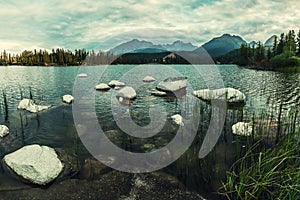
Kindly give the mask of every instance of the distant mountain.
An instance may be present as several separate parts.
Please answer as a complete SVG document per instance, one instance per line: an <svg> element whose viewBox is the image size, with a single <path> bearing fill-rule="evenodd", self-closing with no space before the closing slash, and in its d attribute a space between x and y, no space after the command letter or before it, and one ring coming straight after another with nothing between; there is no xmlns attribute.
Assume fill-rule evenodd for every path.
<svg viewBox="0 0 300 200"><path fill-rule="evenodd" d="M195 46L190 43L185 43L182 41L178 40L176 41L171 44L162 45L163 47L169 51L192 51L198 48L199 47Z"/></svg>
<svg viewBox="0 0 300 200"><path fill-rule="evenodd" d="M247 44L252 48L254 46L255 49L258 45L259 44L255 41L253 41Z"/></svg>
<svg viewBox="0 0 300 200"><path fill-rule="evenodd" d="M268 39L266 41L264 44L264 47L273 47L275 39L275 38L278 36L274 35L272 36Z"/></svg>
<svg viewBox="0 0 300 200"><path fill-rule="evenodd" d="M153 53L171 51L191 51L196 49L197 47L193 45L190 43L185 43L181 41L176 41L171 44L156 45L151 42L146 41L142 41L135 39L128 42L123 43L117 46L110 50L114 55L119 55L132 52L135 53Z"/></svg>
<svg viewBox="0 0 300 200"><path fill-rule="evenodd" d="M227 54L228 53L236 49L239 49L242 43L246 44L246 41L244 40L239 36L232 35L228 34L225 34L220 37L213 38L213 39L206 43L202 46L212 57L216 57Z"/></svg>

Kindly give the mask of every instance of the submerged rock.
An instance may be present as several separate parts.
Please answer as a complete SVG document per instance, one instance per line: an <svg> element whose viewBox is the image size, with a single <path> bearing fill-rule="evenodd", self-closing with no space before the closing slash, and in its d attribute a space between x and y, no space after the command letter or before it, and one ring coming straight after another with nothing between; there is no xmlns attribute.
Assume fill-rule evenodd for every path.
<svg viewBox="0 0 300 200"><path fill-rule="evenodd" d="M110 168L103 164L99 161L95 159L89 158L85 160L82 167L79 172L79 177L83 179L92 180L98 179L104 174L111 170Z"/></svg>
<svg viewBox="0 0 300 200"><path fill-rule="evenodd" d="M159 90L167 92L175 92L186 88L187 86L187 78L185 77L172 77L174 78L170 78L163 80L165 81L160 82L156 88Z"/></svg>
<svg viewBox="0 0 300 200"><path fill-rule="evenodd" d="M119 90L117 94L117 99L118 97L119 102L124 103L128 103L129 100L132 100L136 98L136 94L137 95L135 90L131 87L126 86Z"/></svg>
<svg viewBox="0 0 300 200"><path fill-rule="evenodd" d="M14 152L7 155L3 158L4 163L14 172L18 175L27 180L35 184L41 185L45 185L50 182L57 178L63 169L63 165L59 159L54 149L46 146L34 145L29 145L22 148Z"/></svg>
<svg viewBox="0 0 300 200"><path fill-rule="evenodd" d="M102 83L98 85L94 88L97 90L109 90L110 89L109 85L105 84L106 83Z"/></svg>
<svg viewBox="0 0 300 200"><path fill-rule="evenodd" d="M24 99L20 101L18 106L17 108L22 110L26 110L30 112L35 113L45 110L49 109L49 108L53 106L49 105L45 106L40 105L36 105L33 100L28 99Z"/></svg>
<svg viewBox="0 0 300 200"><path fill-rule="evenodd" d="M0 138L7 136L9 133L9 128L8 127L4 125L0 125Z"/></svg>
<svg viewBox="0 0 300 200"><path fill-rule="evenodd" d="M181 115L177 114L172 116L171 117L171 118L177 125L184 126L183 119Z"/></svg>
<svg viewBox="0 0 300 200"><path fill-rule="evenodd" d="M251 123L239 122L235 124L232 127L232 131L234 135L243 136L251 136L253 131L253 128Z"/></svg>
<svg viewBox="0 0 300 200"><path fill-rule="evenodd" d="M74 97L71 95L65 95L62 97L63 101L64 102L70 104L74 101Z"/></svg>
<svg viewBox="0 0 300 200"><path fill-rule="evenodd" d="M146 76L143 80L143 82L154 82L155 80L156 79L151 76Z"/></svg>
<svg viewBox="0 0 300 200"><path fill-rule="evenodd" d="M160 91L153 89L155 90L151 90L151 95L156 96L162 97L167 96L167 93L162 91Z"/></svg>
<svg viewBox="0 0 300 200"><path fill-rule="evenodd" d="M232 88L220 88L222 89L210 90L208 89L193 91L193 95L201 99L206 101L215 100L220 100L224 99L225 100L229 103L244 103L246 99L246 97L243 93L236 89Z"/></svg>
<svg viewBox="0 0 300 200"><path fill-rule="evenodd" d="M116 87L124 87L125 85L126 84L117 80L113 80L109 82L108 85L113 88Z"/></svg>
<svg viewBox="0 0 300 200"><path fill-rule="evenodd" d="M196 193L188 191L177 179L164 173L135 174L120 172L114 170L105 174L94 180L69 179L61 182L61 183L52 185L46 189L34 187L29 187L24 189L19 192L15 190L9 190L1 193L1 198L6 200L23 199L58 199L62 200L79 199L94 199L113 200L117 199L122 200L135 200L142 199L149 200L179 199L200 200L205 199Z"/></svg>

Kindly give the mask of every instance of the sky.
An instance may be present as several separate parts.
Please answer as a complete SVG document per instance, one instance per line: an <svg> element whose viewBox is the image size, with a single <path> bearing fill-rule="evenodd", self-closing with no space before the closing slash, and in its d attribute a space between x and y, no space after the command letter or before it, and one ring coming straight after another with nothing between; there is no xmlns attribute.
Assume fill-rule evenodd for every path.
<svg viewBox="0 0 300 200"><path fill-rule="evenodd" d="M75 0L71 1L63 0L0 0L0 51L5 50L12 53L19 53L24 50L62 48L73 50L81 48L106 50L126 41L133 39L148 40L156 44L161 43L171 43L176 40L192 43L199 46L213 38L227 33L241 36L247 41L265 41L272 35L278 35L291 29L298 31L300 27L300 13L298 9L300 5L300 0L162 0Z"/></svg>

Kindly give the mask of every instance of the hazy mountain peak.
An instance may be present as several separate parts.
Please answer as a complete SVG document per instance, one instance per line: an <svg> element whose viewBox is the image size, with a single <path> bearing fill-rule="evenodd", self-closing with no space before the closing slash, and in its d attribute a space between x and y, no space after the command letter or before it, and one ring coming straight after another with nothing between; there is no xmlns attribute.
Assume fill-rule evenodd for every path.
<svg viewBox="0 0 300 200"><path fill-rule="evenodd" d="M180 40L177 40L170 44L164 44L162 45L158 44L156 45L151 42L143 40L134 39L127 42L121 44L111 49L111 52L116 55L132 52L138 53L139 52L145 52L149 53L154 52L173 51L192 51L198 48L190 43L186 43Z"/></svg>

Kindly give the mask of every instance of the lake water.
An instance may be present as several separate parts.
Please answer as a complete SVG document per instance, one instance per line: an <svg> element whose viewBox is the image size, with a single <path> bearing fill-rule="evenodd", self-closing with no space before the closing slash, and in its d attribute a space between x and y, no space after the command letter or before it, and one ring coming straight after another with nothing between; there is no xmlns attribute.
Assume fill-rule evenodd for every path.
<svg viewBox="0 0 300 200"><path fill-rule="evenodd" d="M300 74L250 70L231 65L216 66L215 71L211 71L211 66L201 66L200 71L204 74L200 74L192 65L176 65L170 66L150 65L140 66L124 65L106 66L63 67L26 67L20 66L0 67L0 88L5 91L8 102L8 112L6 114L2 91L0 95L1 109L0 124L6 124L10 129L10 135L0 140L0 155L1 159L7 154L25 145L36 144L47 145L54 148L62 148L76 155L80 162L91 156L78 137L74 124L72 112L72 106L62 103L61 97L66 94L71 94L77 89L74 85L82 90L86 87L92 89L98 83L107 83L114 79L121 80L137 90L137 98L130 106L130 114L133 120L137 125L144 126L150 123L149 110L153 105L159 105L165 108L163 112L167 114L167 121L161 132L151 138L139 139L128 136L116 123L114 119L112 99L114 94L114 89L107 92L97 92L85 101L92 102L100 125L108 135L112 130L116 132L108 136L116 145L128 151L137 152L147 152L167 145L172 139L178 127L171 122L170 116L180 113L187 118L195 113L195 103L199 106L200 114L200 121L196 137L191 146L177 161L162 170L175 176L191 190L209 196L220 186L221 180L225 178L225 171L229 169L239 153L247 149L247 141L237 148L231 129L232 125L237 122L250 120L253 113L268 112L272 107L282 105L285 110L300 106ZM220 77L225 87L232 87L241 91L248 97L245 106L238 109L231 109L227 111L225 125L222 129L223 131L217 145L205 159L198 159L198 153L209 125L211 114L211 106L203 101L193 98L191 94L192 90L207 88L207 80L211 83L220 82ZM159 81L170 76L186 76L189 84L186 95L176 99L151 96L150 90L154 88ZM16 109L19 102L22 98L28 98L31 96L38 104L53 105L52 109L36 114L32 114L25 111L20 111ZM14 179L2 169L0 187L4 185L23 185L20 181ZM80 84L81 79L76 78L78 73L86 72L93 80ZM141 81L145 75L151 75L157 78L157 82L145 84ZM83 125L88 125L88 122L83 122Z"/></svg>

